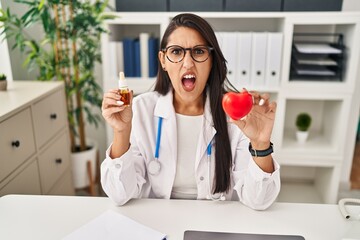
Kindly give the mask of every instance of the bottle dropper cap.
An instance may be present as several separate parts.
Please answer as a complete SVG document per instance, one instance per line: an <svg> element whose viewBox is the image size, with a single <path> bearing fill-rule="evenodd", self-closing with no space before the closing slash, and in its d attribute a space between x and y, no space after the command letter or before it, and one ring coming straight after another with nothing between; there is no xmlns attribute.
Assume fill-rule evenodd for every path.
<svg viewBox="0 0 360 240"><path fill-rule="evenodd" d="M118 85L119 83L119 88L127 88L128 86L127 82L125 78L124 72L120 72L119 75L119 80Z"/></svg>

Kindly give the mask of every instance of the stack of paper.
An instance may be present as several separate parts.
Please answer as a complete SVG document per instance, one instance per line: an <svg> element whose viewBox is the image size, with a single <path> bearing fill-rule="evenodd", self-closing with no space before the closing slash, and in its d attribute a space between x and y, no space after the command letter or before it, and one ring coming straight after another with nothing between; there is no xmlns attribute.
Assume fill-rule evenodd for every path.
<svg viewBox="0 0 360 240"><path fill-rule="evenodd" d="M341 50L333 47L328 44L322 44L318 43L314 44L310 43L295 43L295 46L298 52L302 53L313 54L341 54L342 52Z"/></svg>
<svg viewBox="0 0 360 240"><path fill-rule="evenodd" d="M312 65L329 66L336 66L338 65L337 62L329 58L315 58L311 59L301 58L296 58L298 64Z"/></svg>
<svg viewBox="0 0 360 240"><path fill-rule="evenodd" d="M148 227L141 224L131 219L112 210L108 210L99 216L88 223L84 225L70 234L63 239L66 240L77 240L81 239L92 240L101 240L99 239L116 240L137 240L141 239L152 240L161 240L166 239L166 235Z"/></svg>

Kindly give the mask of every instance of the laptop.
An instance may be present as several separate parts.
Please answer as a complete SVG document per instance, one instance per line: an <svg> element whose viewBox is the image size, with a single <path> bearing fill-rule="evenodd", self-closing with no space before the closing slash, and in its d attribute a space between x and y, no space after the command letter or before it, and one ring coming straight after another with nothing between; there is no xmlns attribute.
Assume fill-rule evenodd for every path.
<svg viewBox="0 0 360 240"><path fill-rule="evenodd" d="M216 232L188 230L184 232L184 240L305 240L305 238L299 235L281 235L259 234L237 233Z"/></svg>

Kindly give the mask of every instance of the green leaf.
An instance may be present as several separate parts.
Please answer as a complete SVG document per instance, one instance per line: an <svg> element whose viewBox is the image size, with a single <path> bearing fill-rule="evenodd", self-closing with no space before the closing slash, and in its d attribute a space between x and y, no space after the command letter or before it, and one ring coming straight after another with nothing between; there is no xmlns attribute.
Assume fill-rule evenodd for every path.
<svg viewBox="0 0 360 240"><path fill-rule="evenodd" d="M24 14L21 18L22 21L26 23L26 22L30 20L27 20L34 14L36 10L35 8L32 8Z"/></svg>
<svg viewBox="0 0 360 240"><path fill-rule="evenodd" d="M8 16L4 10L0 8L0 21L3 22L8 21Z"/></svg>
<svg viewBox="0 0 360 240"><path fill-rule="evenodd" d="M33 2L22 0L14 0L14 2L21 3L29 5L33 5L35 3Z"/></svg>
<svg viewBox="0 0 360 240"><path fill-rule="evenodd" d="M41 0L38 7L38 10L41 10L43 7L45 3L45 0Z"/></svg>
<svg viewBox="0 0 360 240"><path fill-rule="evenodd" d="M35 41L33 40L31 41L24 41L24 44L30 47L33 51L33 52L37 52L39 51L39 47Z"/></svg>

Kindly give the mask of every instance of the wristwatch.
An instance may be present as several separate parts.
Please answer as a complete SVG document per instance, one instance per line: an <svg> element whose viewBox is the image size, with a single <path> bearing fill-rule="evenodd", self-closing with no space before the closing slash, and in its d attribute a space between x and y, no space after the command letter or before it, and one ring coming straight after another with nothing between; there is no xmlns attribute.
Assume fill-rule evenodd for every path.
<svg viewBox="0 0 360 240"><path fill-rule="evenodd" d="M270 142L270 146L267 149L263 150L257 150L252 148L251 141L249 144L249 151L253 157L265 157L271 154L272 152L273 154L273 143Z"/></svg>

